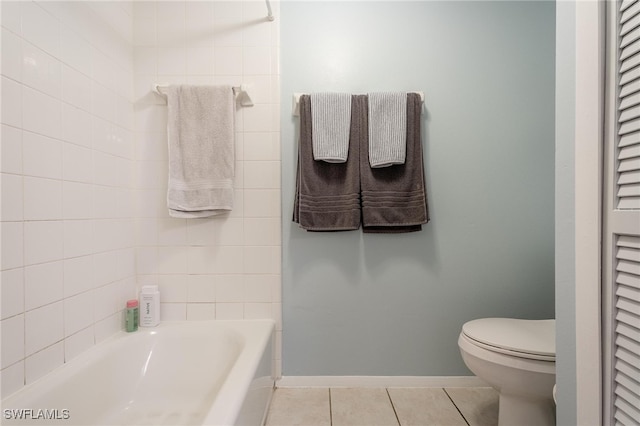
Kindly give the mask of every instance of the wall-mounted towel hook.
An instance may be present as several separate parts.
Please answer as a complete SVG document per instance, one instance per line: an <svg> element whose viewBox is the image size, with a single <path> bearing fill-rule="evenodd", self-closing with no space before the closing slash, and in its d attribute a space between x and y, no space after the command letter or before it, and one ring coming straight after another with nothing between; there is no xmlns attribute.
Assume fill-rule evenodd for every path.
<svg viewBox="0 0 640 426"><path fill-rule="evenodd" d="M238 87L233 87L234 93L238 102L243 106L253 106L254 104L248 92L249 86L245 84L242 84Z"/></svg>
<svg viewBox="0 0 640 426"><path fill-rule="evenodd" d="M165 96L167 95L165 91L168 87L170 85L166 84L156 83L152 85L152 90L159 95L167 97Z"/></svg>

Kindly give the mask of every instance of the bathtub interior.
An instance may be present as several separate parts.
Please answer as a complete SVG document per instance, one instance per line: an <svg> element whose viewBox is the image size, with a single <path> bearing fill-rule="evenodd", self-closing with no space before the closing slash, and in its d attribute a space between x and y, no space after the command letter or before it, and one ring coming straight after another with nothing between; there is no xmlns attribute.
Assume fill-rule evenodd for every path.
<svg viewBox="0 0 640 426"><path fill-rule="evenodd" d="M93 425L158 425L163 424L182 425L215 424L209 422L224 418L225 424L235 424L234 417L248 416L248 422L238 423L259 425L257 418L260 404L248 405L248 415L236 408L233 414L223 406L216 411L212 409L220 399L237 400L239 392L243 394L241 403L226 403L228 407L234 405L245 408L247 400L256 399L264 404L265 396L270 399L273 382L271 371L271 345L266 345L262 354L246 354L248 346L254 345L243 332L232 327L211 327L211 322L163 324L157 328L141 330L133 335L122 332L3 401L3 409L49 409L68 410L69 419L38 420L38 424ZM247 383L247 389L235 390L226 382L230 374L238 375L235 371L245 369L252 356L256 358L252 383ZM27 424L26 420L14 421L5 417L2 424ZM269 368L264 370L264 361L267 357ZM224 387L227 395L220 391Z"/></svg>

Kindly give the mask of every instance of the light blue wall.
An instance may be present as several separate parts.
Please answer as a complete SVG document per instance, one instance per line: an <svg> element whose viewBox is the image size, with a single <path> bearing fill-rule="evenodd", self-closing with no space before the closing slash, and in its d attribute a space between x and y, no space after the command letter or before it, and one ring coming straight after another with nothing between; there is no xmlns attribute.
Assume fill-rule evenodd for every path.
<svg viewBox="0 0 640 426"><path fill-rule="evenodd" d="M495 316L541 318L554 317L554 95L555 73L555 5L551 2L287 2L281 3L281 50L283 233L283 375L469 375L460 358L456 340L462 323L473 318ZM297 119L291 116L290 99L293 92L338 91L357 93L388 90L421 90L427 94L423 114L423 142L429 205L432 219L422 232L402 235L364 235L360 232L328 233L306 233L290 221L295 182Z"/></svg>

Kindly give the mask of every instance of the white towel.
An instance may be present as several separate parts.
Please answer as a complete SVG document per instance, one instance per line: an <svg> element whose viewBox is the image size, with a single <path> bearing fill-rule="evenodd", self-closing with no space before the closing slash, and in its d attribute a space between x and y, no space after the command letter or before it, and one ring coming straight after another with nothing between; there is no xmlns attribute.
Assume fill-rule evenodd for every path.
<svg viewBox="0 0 640 426"><path fill-rule="evenodd" d="M396 164L404 164L406 157L406 146L407 96L406 92L377 92L368 94L369 124L369 160L371 168L387 167Z"/></svg>
<svg viewBox="0 0 640 426"><path fill-rule="evenodd" d="M233 209L234 149L234 98L231 86L196 86L183 85L168 87L168 117L169 175L167 199L170 216L185 218L210 217Z"/></svg>
<svg viewBox="0 0 640 426"><path fill-rule="evenodd" d="M351 116L351 95L346 93L310 93L312 124L312 147L314 160L335 163L345 163L348 157Z"/></svg>

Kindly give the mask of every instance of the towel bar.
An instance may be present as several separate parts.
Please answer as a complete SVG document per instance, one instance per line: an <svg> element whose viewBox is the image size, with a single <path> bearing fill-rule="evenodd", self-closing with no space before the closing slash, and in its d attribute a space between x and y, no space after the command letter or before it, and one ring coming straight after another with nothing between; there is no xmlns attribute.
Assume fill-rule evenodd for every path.
<svg viewBox="0 0 640 426"><path fill-rule="evenodd" d="M300 97L305 93L294 93L293 96L292 111L292 115L295 116L299 116L299 103ZM424 97L424 92L420 91L412 92L413 93L417 93L420 97L421 102L424 102L425 96Z"/></svg>
<svg viewBox="0 0 640 426"><path fill-rule="evenodd" d="M254 106L253 102L247 90L249 86L244 85L237 86L233 86L232 89L234 94L240 102L241 106ZM166 90L169 86L169 84L163 83L157 83L152 85L152 90L156 93L166 98Z"/></svg>

